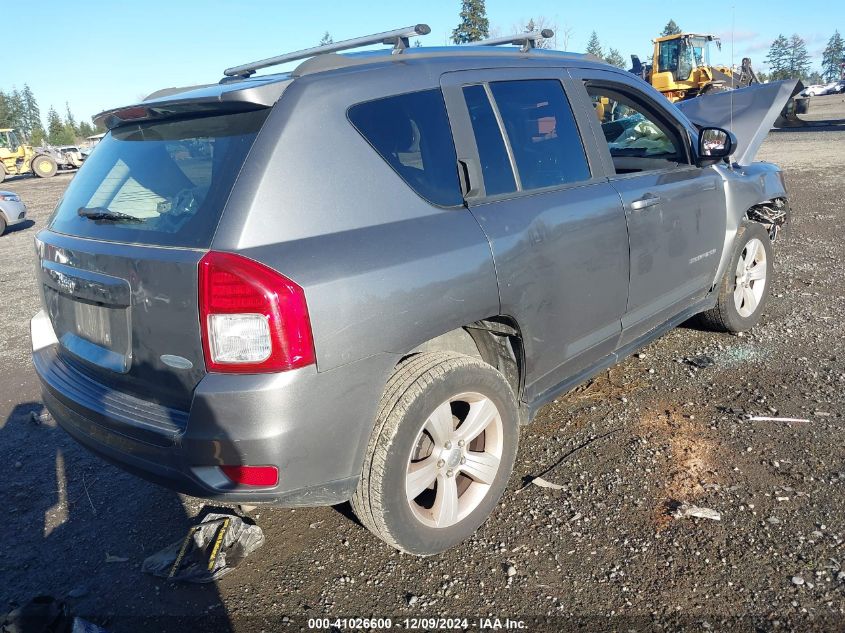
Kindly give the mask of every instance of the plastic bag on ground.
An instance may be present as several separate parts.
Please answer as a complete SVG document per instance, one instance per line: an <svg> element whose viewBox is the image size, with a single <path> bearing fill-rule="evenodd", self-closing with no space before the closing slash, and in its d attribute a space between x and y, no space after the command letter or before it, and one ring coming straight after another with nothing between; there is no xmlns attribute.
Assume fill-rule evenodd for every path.
<svg viewBox="0 0 845 633"><path fill-rule="evenodd" d="M142 571L157 576L181 582L206 583L215 581L227 574L249 555L264 544L264 534L259 526L246 523L238 516L225 514L209 514L198 524L190 528L185 538L148 557L142 565Z"/></svg>

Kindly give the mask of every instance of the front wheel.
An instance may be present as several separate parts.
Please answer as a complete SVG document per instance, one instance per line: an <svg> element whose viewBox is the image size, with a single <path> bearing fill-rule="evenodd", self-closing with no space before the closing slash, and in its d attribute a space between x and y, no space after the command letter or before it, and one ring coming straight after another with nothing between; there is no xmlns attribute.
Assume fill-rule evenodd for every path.
<svg viewBox="0 0 845 633"><path fill-rule="evenodd" d="M377 536L395 548L417 555L430 555L444 551L471 536L489 516L505 489L514 464L518 441L518 421L516 401L509 383L495 368L470 356L446 352L413 355L398 365L383 394L358 487L352 499L353 509L363 524Z"/></svg>
<svg viewBox="0 0 845 633"><path fill-rule="evenodd" d="M51 157L47 155L39 155L32 160L31 167L32 170L35 175L41 178L48 178L53 176L56 174L58 167L56 161Z"/></svg>
<svg viewBox="0 0 845 633"><path fill-rule="evenodd" d="M735 241L735 248L729 265L720 284L717 305L713 308L699 315L699 322L708 329L736 333L749 330L757 324L763 313L767 302L774 273L774 257L769 234L759 223L747 222L739 228Z"/></svg>

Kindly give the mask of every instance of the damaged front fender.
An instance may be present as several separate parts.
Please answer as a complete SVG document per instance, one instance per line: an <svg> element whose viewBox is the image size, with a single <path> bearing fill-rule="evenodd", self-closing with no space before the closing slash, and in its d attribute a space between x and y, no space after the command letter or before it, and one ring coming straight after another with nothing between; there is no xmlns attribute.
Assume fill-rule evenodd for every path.
<svg viewBox="0 0 845 633"><path fill-rule="evenodd" d="M724 274L732 256L735 238L742 223L748 220L760 221L756 218L748 216L756 208L766 204L779 207L786 205L787 194L782 171L775 165L770 163L756 162L746 166L735 166L721 165L716 168L723 177L727 212L725 241L716 275L713 282L714 287L718 284Z"/></svg>

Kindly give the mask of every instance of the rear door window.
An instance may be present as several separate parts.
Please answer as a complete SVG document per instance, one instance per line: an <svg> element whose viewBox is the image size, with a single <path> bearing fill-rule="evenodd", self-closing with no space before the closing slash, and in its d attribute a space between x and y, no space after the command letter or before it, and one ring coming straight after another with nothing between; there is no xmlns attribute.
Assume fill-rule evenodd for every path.
<svg viewBox="0 0 845 633"><path fill-rule="evenodd" d="M348 111L349 120L359 132L406 183L419 195L434 204L447 207L460 206L463 202L458 179L457 158L442 95L439 89L429 90L392 96L354 105Z"/></svg>
<svg viewBox="0 0 845 633"><path fill-rule="evenodd" d="M132 124L116 128L106 135L71 182L51 221L50 228L61 233L96 239L168 246L205 248L209 246L230 192L256 136L270 110L259 110L252 112Z"/></svg>
<svg viewBox="0 0 845 633"><path fill-rule="evenodd" d="M479 155L486 195L495 195L513 192L517 190L514 174L501 131L485 89L483 85L472 85L463 87L463 92L466 102Z"/></svg>
<svg viewBox="0 0 845 633"><path fill-rule="evenodd" d="M490 88L501 116L513 153L523 190L536 189L589 180L591 175L584 149L572 111L559 81L550 80L522 80L490 83Z"/></svg>

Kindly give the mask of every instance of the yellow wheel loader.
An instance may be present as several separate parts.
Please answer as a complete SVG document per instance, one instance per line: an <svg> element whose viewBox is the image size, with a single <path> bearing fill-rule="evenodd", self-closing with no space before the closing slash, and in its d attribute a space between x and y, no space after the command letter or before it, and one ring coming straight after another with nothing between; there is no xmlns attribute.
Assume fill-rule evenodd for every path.
<svg viewBox="0 0 845 633"><path fill-rule="evenodd" d="M630 72L638 75L662 93L673 103L724 91L751 87L761 83L752 68L750 58L743 58L739 71L727 66L712 65L710 59L710 44L714 42L721 48L719 37L707 34L683 33L655 38L651 64L643 64L636 55L631 55L632 65ZM798 81L790 98L775 123L776 127L793 127L806 125L797 115L807 113L810 100L796 96L805 87Z"/></svg>
<svg viewBox="0 0 845 633"><path fill-rule="evenodd" d="M0 183L7 176L25 174L31 174L43 178L49 178L56 174L59 169L71 169L79 166L62 152L49 148L35 148L22 142L16 132L9 128L0 128Z"/></svg>
<svg viewBox="0 0 845 633"><path fill-rule="evenodd" d="M689 33L683 33L655 38L652 63L644 65L636 55L632 55L633 66L630 71L639 75L667 97L671 101L675 102L712 92L743 87L759 82L751 66L750 58L743 58L740 71L736 72L727 66L713 66L710 61L710 44L714 41L720 47L720 39L713 35Z"/></svg>

